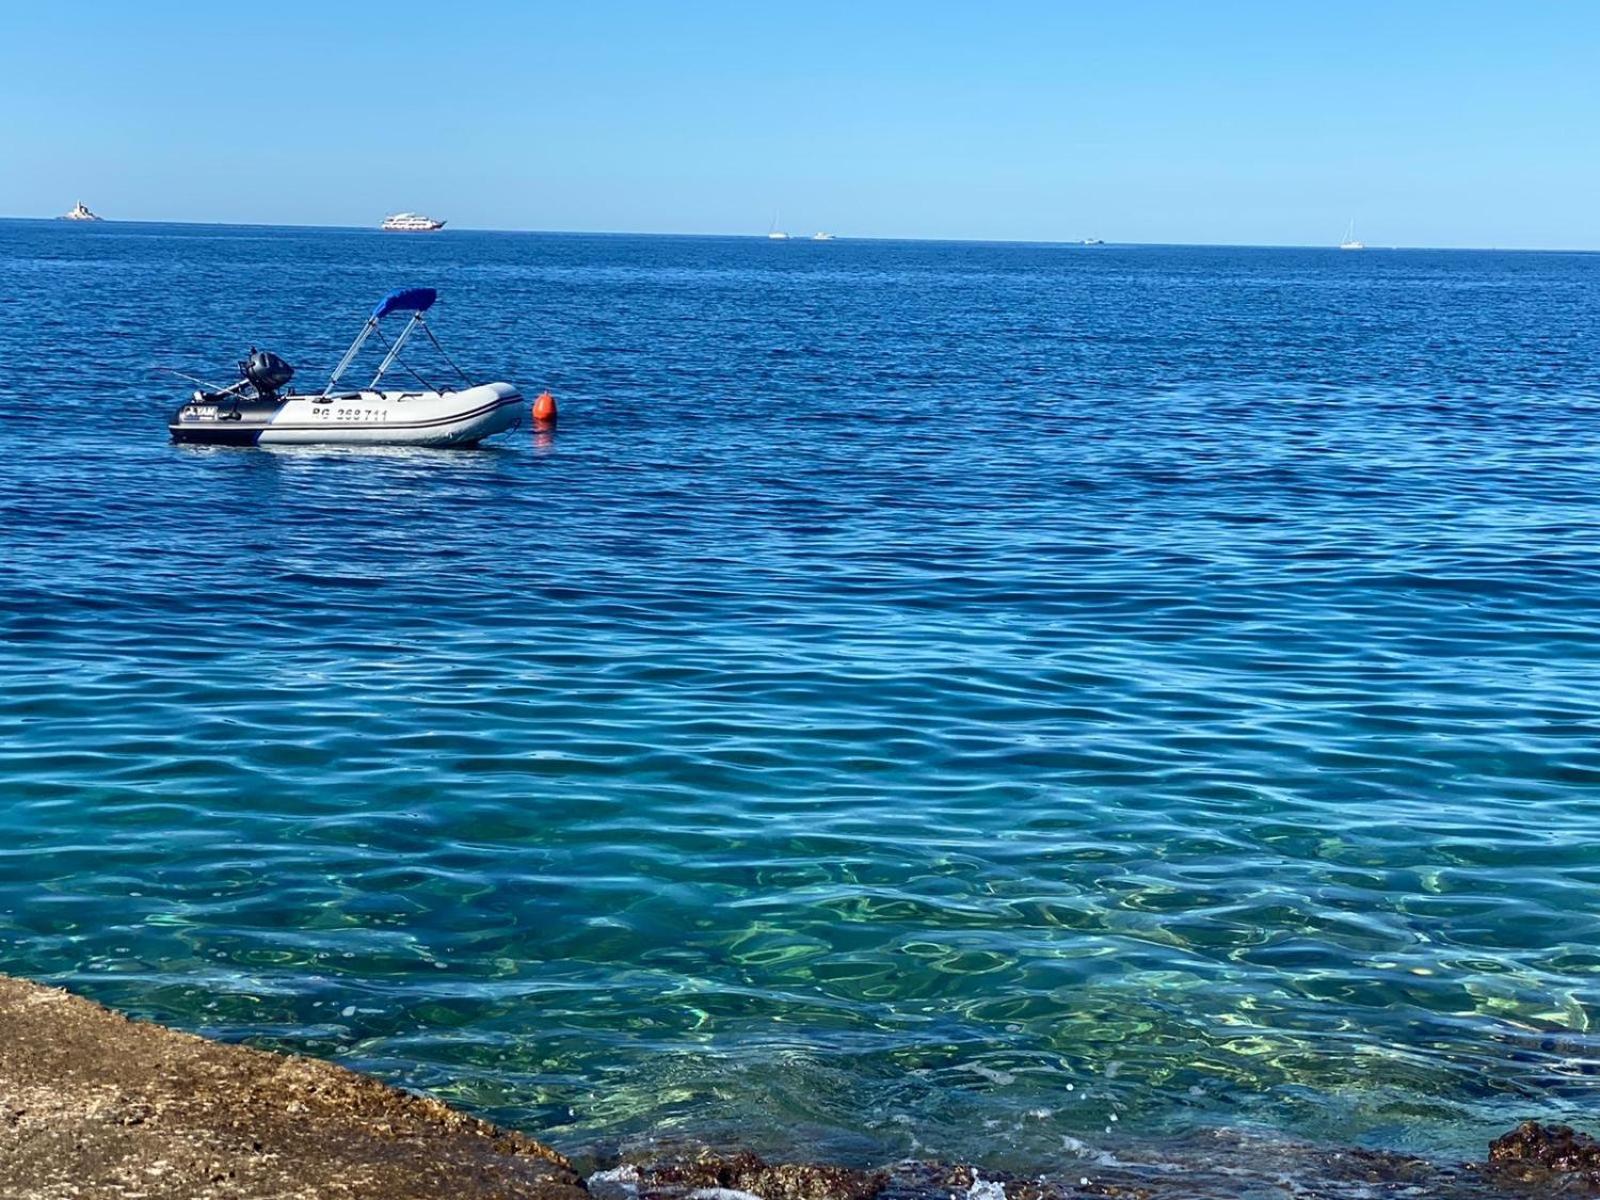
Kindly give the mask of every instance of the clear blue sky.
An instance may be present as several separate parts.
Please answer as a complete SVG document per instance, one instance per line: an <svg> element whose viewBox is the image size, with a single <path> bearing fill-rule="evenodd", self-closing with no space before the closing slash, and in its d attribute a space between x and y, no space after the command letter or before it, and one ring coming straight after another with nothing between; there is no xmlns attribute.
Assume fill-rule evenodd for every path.
<svg viewBox="0 0 1600 1200"><path fill-rule="evenodd" d="M1369 244L1600 248L1600 6L1589 0L1497 4L1427 0L1315 5L1296 1L890 2L513 3L493 0L214 4L5 1L0 24L0 215L53 216L80 198L110 218L369 225L396 208L425 211L467 228L764 233L777 208L791 232L870 236L1315 244L1337 241L1351 216Z"/></svg>

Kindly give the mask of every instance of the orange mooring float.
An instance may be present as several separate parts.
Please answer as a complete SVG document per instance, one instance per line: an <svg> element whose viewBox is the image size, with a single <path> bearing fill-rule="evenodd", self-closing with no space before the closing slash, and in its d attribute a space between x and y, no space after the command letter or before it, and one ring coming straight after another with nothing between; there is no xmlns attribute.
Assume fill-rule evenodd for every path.
<svg viewBox="0 0 1600 1200"><path fill-rule="evenodd" d="M557 415L557 408L555 400L552 394L547 390L540 393L533 402L532 415L535 422L547 424L555 422Z"/></svg>

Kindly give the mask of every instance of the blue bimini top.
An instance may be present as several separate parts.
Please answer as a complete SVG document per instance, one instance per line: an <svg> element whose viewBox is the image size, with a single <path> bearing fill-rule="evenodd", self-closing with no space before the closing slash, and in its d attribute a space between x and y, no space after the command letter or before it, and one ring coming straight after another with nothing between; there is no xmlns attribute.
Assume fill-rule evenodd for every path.
<svg viewBox="0 0 1600 1200"><path fill-rule="evenodd" d="M384 297L373 312L372 319L377 320L395 311L426 311L437 300L437 291L432 288L404 288L394 290Z"/></svg>

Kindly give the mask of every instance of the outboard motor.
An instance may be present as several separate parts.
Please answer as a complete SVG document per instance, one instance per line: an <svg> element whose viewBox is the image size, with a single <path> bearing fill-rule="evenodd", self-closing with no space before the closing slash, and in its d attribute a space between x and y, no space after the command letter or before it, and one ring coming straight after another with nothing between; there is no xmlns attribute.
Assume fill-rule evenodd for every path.
<svg viewBox="0 0 1600 1200"><path fill-rule="evenodd" d="M276 400L280 389L286 386L294 374L294 368L279 356L269 351L260 351L252 346L248 358L239 364L240 375L250 382L260 397L265 400Z"/></svg>

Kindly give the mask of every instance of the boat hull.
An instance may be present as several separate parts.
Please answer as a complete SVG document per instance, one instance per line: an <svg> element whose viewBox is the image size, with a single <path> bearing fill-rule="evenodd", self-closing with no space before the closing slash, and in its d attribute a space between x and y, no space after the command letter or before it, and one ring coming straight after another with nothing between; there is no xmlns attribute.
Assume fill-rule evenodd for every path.
<svg viewBox="0 0 1600 1200"><path fill-rule="evenodd" d="M349 445L470 446L520 425L525 400L512 384L499 382L449 392L353 392L326 396L292 395L273 400L218 401L203 396L180 407L169 424L170 437L177 443L237 446L271 446L332 444Z"/></svg>

